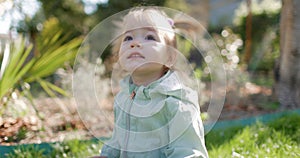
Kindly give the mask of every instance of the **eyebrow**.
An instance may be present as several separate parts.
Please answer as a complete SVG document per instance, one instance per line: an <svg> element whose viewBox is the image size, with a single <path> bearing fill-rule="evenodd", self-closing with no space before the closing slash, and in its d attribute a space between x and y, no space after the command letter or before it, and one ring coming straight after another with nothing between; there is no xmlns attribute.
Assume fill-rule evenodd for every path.
<svg viewBox="0 0 300 158"><path fill-rule="evenodd" d="M129 30L128 30L125 32L123 33L125 34L134 30L141 29L145 29L149 31L157 32L157 30L153 27L140 27L142 28L137 28Z"/></svg>

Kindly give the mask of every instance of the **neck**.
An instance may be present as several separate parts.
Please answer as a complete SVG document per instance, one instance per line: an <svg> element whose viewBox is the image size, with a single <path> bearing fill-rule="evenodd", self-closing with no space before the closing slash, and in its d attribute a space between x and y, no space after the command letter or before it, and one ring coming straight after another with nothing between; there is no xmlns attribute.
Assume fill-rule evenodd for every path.
<svg viewBox="0 0 300 158"><path fill-rule="evenodd" d="M153 81L157 80L162 77L165 73L165 71L161 70L163 71L156 72L158 71L148 72L135 72L131 74L133 75L131 75L133 83L137 85L138 86L142 86L140 85L146 86L153 82Z"/></svg>

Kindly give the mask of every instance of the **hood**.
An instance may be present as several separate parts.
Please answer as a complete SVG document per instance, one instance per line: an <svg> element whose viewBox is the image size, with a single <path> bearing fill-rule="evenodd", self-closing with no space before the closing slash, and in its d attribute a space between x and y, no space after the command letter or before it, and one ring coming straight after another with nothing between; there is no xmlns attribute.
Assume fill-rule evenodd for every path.
<svg viewBox="0 0 300 158"><path fill-rule="evenodd" d="M188 102L194 105L198 105L198 97L197 92L186 86L181 82L179 74L175 71L169 70L164 76L157 80L151 83L147 86L141 86L137 87L130 83L130 77L128 76L122 80L121 79L120 85L121 89L120 93L116 97L116 103L119 107L129 113L129 111L125 109L131 109L130 112L131 114L141 117L146 117L151 116L160 111L165 104L168 99L174 99L178 100L178 102L182 101L184 102ZM133 89L136 93L134 100L131 102L127 100L132 98L130 96ZM130 104L128 106L128 101ZM129 106L133 106L129 108Z"/></svg>

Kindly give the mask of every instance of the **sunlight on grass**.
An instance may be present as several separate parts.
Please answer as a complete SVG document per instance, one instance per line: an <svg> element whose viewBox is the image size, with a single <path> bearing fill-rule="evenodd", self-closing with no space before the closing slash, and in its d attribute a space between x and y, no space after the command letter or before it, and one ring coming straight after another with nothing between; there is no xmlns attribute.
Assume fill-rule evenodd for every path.
<svg viewBox="0 0 300 158"><path fill-rule="evenodd" d="M278 119L265 125L258 122L254 125L241 128L236 127L220 131L213 131L206 136L207 147L208 147L210 157L223 157L267 157L300 157L300 117L299 115L293 115L291 116L286 116Z"/></svg>
<svg viewBox="0 0 300 158"><path fill-rule="evenodd" d="M206 135L206 143L210 157L214 158L241 157L270 157L274 158L289 157L300 157L300 115L294 114L296 115L286 115L267 124L263 124L259 122L253 125L244 127L232 127L224 130L212 131ZM26 148L22 147L16 148L13 153L7 154L7 158L20 157L32 158L37 157L42 157L46 158L51 157L87 157L99 155L99 151L103 144L99 141L88 141L72 140L61 143L56 143L51 145L52 149L48 152L44 149L39 148L32 146Z"/></svg>
<svg viewBox="0 0 300 158"><path fill-rule="evenodd" d="M51 145L52 148L47 150L31 145L25 148L26 147L20 146L22 147L18 147L11 153L6 155L7 158L58 158L67 157L78 158L89 157L99 155L99 151L102 147L102 143L101 142L89 141L72 140L61 143L55 143Z"/></svg>

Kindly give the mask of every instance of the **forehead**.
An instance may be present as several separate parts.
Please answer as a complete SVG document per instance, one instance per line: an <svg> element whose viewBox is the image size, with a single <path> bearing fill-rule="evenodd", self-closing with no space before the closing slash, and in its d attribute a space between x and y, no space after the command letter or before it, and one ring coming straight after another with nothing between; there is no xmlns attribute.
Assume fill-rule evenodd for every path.
<svg viewBox="0 0 300 158"><path fill-rule="evenodd" d="M141 33L152 32L157 33L157 29L152 27L142 27L144 28L139 28L127 30L125 33L125 34L128 33L132 33L143 32Z"/></svg>
<svg viewBox="0 0 300 158"><path fill-rule="evenodd" d="M138 11L133 11L128 13L124 18L124 32L128 32L126 31L142 28L155 28L155 30L160 29L172 29L172 28L168 22L167 17L166 17L158 12L159 11L151 10L140 10Z"/></svg>

